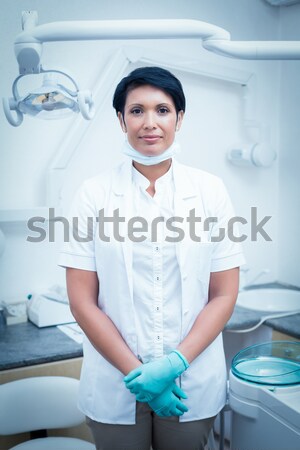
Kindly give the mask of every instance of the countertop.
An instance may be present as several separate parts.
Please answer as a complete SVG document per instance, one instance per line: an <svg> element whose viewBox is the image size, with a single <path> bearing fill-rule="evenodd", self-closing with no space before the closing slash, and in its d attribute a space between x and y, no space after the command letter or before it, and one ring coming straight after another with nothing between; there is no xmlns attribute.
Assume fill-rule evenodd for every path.
<svg viewBox="0 0 300 450"><path fill-rule="evenodd" d="M51 327L39 328L30 322L8 326L4 325L0 326L0 370L6 370L21 367L29 366L74 358L82 356L82 345L77 343L61 331L56 327ZM254 326L260 321L262 314L257 312L253 312L236 306L233 314L226 326L224 330L241 330L250 328ZM300 314L296 314L291 316L269 320L263 323L276 330L300 340ZM274 283L272 284L264 285L264 287L279 287Z"/></svg>
<svg viewBox="0 0 300 450"><path fill-rule="evenodd" d="M5 325L0 327L0 370L4 370L46 363L74 358L82 356L82 345L77 343L56 327L55 326L42 328L39 328L31 322L28 322L19 324L7 326Z"/></svg>
<svg viewBox="0 0 300 450"><path fill-rule="evenodd" d="M254 311L250 311L240 307L236 305L234 312L226 326L224 330L245 330L253 327L258 324L261 319L263 318L263 314ZM270 319L263 322L265 325L269 326L275 330L280 332L291 336L297 339L300 339L300 314L294 314L287 317L283 317L274 319Z"/></svg>

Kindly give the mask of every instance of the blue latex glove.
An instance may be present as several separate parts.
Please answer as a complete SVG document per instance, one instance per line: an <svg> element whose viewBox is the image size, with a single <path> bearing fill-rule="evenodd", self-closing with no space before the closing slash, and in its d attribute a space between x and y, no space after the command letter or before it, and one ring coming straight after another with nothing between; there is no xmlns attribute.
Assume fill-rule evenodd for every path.
<svg viewBox="0 0 300 450"><path fill-rule="evenodd" d="M163 392L148 403L152 410L159 416L180 416L187 412L188 410L187 406L183 404L180 400L180 398L187 398L186 394L173 382Z"/></svg>
<svg viewBox="0 0 300 450"><path fill-rule="evenodd" d="M185 357L178 351L174 349L170 354L159 359L142 365L131 371L124 379L126 386L132 393L136 395L136 399L141 402L149 402L164 391L177 377L189 367L189 364Z"/></svg>

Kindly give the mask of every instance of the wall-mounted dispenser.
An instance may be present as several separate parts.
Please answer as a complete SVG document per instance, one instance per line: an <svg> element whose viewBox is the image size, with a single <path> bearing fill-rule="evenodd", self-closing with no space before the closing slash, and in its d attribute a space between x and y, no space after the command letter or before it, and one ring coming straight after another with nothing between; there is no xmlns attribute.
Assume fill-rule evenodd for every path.
<svg viewBox="0 0 300 450"><path fill-rule="evenodd" d="M236 146L227 153L227 157L230 162L235 165L240 166L249 166L264 167L266 168L272 165L276 158L276 153L269 144L257 143L252 144Z"/></svg>

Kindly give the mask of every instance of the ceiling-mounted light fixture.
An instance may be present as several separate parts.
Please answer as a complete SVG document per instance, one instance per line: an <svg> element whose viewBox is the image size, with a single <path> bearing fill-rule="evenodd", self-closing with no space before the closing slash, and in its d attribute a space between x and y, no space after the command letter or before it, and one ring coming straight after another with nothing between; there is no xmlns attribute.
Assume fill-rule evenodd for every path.
<svg viewBox="0 0 300 450"><path fill-rule="evenodd" d="M94 113L94 107L90 92L86 92L79 91L78 87L73 78L63 72L56 70L43 70L41 67L39 72L44 74L42 86L32 90L26 96L20 96L17 86L20 80L29 74L20 75L14 82L12 89L13 97L9 99L3 99L3 106L6 117L10 124L14 126L18 126L22 123L24 113L34 117L42 119L57 119L71 116L74 112L76 113L81 112L84 118L91 119ZM58 75L65 77L72 82L75 90L72 90L59 83ZM12 115L13 110L17 116Z"/></svg>
<svg viewBox="0 0 300 450"><path fill-rule="evenodd" d="M41 87L31 91L28 95L22 98L18 103L19 108L22 113L46 119L57 118L68 116L71 111L78 112L79 108L75 99L77 92L72 91L60 84L59 84L54 72L49 72L44 75L43 83ZM52 113L54 110L55 114Z"/></svg>
<svg viewBox="0 0 300 450"><path fill-rule="evenodd" d="M79 91L76 84L72 78L65 74L75 85L76 91L71 91L58 84L49 86L49 79L45 81L42 87L21 98L18 95L16 84L21 77L30 74L36 74L44 72L51 72L64 73L57 71L44 71L40 63L43 42L48 42L84 40L141 39L201 39L203 48L223 56L244 59L272 60L279 59L300 59L300 41L231 41L229 32L217 26L196 20L177 19L157 20L122 20L57 22L37 26L37 11L24 11L22 15L23 32L18 35L15 41L15 53L19 66L20 77L15 80L13 87L13 98L3 101L5 114L8 120L12 125L17 126L22 123L24 113L39 117L49 118L51 113L59 117L66 111L81 112L84 118L91 119L94 113L94 109L91 94L87 91ZM16 112L16 118L12 116L12 111Z"/></svg>

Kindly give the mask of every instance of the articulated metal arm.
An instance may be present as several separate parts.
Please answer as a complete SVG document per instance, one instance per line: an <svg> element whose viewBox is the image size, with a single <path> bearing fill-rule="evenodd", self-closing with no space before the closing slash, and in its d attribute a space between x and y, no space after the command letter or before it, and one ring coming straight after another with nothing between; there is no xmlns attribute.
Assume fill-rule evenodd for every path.
<svg viewBox="0 0 300 450"><path fill-rule="evenodd" d="M43 42L50 42L84 40L149 39L201 39L203 47L208 50L223 56L244 59L300 59L300 41L231 41L229 32L217 26L202 21L185 19L151 20L118 20L96 21L67 21L57 22L36 26L37 20L37 12L31 11L23 13L23 19L24 31L19 34L15 41L15 52L20 68L20 73L38 73Z"/></svg>

